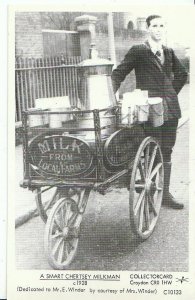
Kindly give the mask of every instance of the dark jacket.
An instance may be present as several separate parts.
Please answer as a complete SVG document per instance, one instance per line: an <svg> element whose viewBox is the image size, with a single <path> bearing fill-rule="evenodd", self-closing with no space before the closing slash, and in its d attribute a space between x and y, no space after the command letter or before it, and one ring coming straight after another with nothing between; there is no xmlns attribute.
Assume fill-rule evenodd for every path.
<svg viewBox="0 0 195 300"><path fill-rule="evenodd" d="M187 73L185 69L176 56L174 52L171 48L163 47L164 54L165 60L162 66L147 44L140 44L132 47L125 56L124 60L121 63L112 73L112 80L114 92L116 92L120 86L120 84L130 72L134 69L136 77L136 89L148 90L149 94L149 97L161 97L166 101L168 109L168 114L169 118L175 117L180 119L181 113L177 95L184 85L187 79Z"/></svg>

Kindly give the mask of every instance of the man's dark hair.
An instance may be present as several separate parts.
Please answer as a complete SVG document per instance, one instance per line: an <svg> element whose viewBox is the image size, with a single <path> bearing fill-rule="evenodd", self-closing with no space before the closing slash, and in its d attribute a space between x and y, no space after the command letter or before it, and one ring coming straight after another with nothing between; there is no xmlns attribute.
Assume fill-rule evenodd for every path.
<svg viewBox="0 0 195 300"><path fill-rule="evenodd" d="M159 15L151 15L147 17L146 21L148 28L150 25L151 20L155 19L156 18L161 18L161 16Z"/></svg>

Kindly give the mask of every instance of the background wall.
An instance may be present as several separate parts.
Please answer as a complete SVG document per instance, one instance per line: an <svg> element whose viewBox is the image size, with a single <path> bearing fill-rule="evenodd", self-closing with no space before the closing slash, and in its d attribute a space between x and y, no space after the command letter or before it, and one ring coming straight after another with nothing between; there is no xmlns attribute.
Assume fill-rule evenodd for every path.
<svg viewBox="0 0 195 300"><path fill-rule="evenodd" d="M16 12L15 17L15 52L16 56L29 57L29 56L34 57L39 57L43 55L43 45L42 30L42 26L41 17L39 12Z"/></svg>

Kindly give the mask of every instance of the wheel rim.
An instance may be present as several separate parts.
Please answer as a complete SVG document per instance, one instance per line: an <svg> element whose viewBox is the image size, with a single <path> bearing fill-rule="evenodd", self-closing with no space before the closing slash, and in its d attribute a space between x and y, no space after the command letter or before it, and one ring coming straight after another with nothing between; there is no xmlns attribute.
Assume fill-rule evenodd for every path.
<svg viewBox="0 0 195 300"><path fill-rule="evenodd" d="M58 269L65 269L72 261L76 253L78 244L78 230L80 229L75 226L75 223L78 216L78 212L77 205L74 200L65 198L58 201L54 206L51 211L46 225L45 234L45 250L50 264L53 268Z"/></svg>
<svg viewBox="0 0 195 300"><path fill-rule="evenodd" d="M164 175L162 154L159 145L153 138L149 137L143 141L138 150L135 160L132 172L130 186L130 217L131 225L136 236L145 239L149 237L153 231L157 222L159 215L162 201L163 191L163 183Z"/></svg>

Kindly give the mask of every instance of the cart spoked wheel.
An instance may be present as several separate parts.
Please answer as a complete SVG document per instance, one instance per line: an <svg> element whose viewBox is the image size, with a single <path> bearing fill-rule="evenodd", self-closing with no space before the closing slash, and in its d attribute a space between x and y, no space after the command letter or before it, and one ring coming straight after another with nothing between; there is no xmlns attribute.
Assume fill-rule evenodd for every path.
<svg viewBox="0 0 195 300"><path fill-rule="evenodd" d="M85 210L90 192L90 189L87 188L83 190L76 189L68 194L73 196L63 196L63 190L60 194L60 198L55 204L50 211L45 228L44 243L45 250L48 261L52 268L57 269L67 269L67 268L75 257L77 250L79 238L80 225L81 223L83 214Z"/></svg>
<svg viewBox="0 0 195 300"><path fill-rule="evenodd" d="M45 249L47 256L49 264L55 269L66 269L73 259L76 253L78 244L79 225L78 228L75 224L78 216L78 210L77 205L73 199L69 198L62 198L55 204L51 210L46 224L45 231Z"/></svg>
<svg viewBox="0 0 195 300"><path fill-rule="evenodd" d="M162 202L163 192L164 177L163 160L161 150L159 145L157 141L150 137L148 137L143 140L137 152L134 163L131 176L130 189L130 219L131 227L135 236L143 240L147 239L152 233L154 229L158 219Z"/></svg>

